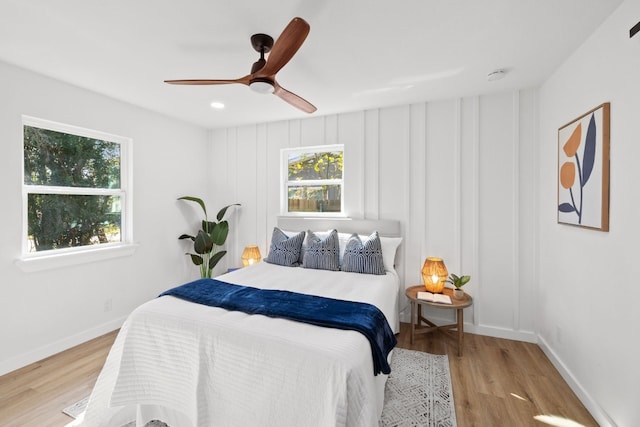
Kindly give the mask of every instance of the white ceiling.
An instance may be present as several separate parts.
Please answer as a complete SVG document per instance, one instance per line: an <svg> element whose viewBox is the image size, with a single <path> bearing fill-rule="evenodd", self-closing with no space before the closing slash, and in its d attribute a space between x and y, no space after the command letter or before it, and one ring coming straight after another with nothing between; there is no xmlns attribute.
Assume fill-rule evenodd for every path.
<svg viewBox="0 0 640 427"><path fill-rule="evenodd" d="M267 33L275 39L294 16L301 16L312 26L308 38L294 57L278 74L279 84L311 102L319 109L314 116L492 92L539 85L608 17L623 0L288 0L268 1L246 0L0 0L0 60L136 105L209 128L308 117L275 96L257 94L244 85L206 86L176 86L164 84L164 79L234 79L246 75L259 56L248 40L253 33ZM487 82L487 74L497 69L508 70L505 79ZM214 110L209 105L214 100L227 104L225 110Z"/></svg>

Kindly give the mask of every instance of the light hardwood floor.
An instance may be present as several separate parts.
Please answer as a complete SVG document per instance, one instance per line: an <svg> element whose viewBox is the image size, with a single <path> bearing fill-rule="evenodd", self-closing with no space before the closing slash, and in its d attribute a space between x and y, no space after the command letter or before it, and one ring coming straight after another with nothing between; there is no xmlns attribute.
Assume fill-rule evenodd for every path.
<svg viewBox="0 0 640 427"><path fill-rule="evenodd" d="M458 427L477 426L545 426L533 417L539 415L551 415L567 419L584 426L597 426L597 424L537 345L465 333L464 357L458 357L455 341L439 333L417 337L414 344L410 345L408 324L401 324L401 331L398 337L398 347L449 355ZM49 358L0 377L0 427L62 427L73 420L62 413L62 409L89 395L115 336L115 332L103 336Z"/></svg>

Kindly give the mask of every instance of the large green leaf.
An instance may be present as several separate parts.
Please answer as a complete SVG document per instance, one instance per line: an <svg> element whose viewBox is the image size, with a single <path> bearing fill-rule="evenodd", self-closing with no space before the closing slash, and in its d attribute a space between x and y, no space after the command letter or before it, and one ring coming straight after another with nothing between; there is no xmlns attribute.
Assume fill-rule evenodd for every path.
<svg viewBox="0 0 640 427"><path fill-rule="evenodd" d="M227 252L228 251L219 251L212 256L209 261L209 270L213 269L216 265L222 258Z"/></svg>
<svg viewBox="0 0 640 427"><path fill-rule="evenodd" d="M220 221L222 220L228 208L232 206L240 206L240 204L234 204L223 207L218 213L217 216L217 220Z"/></svg>
<svg viewBox="0 0 640 427"><path fill-rule="evenodd" d="M198 203L201 207L205 215L205 218L207 215L206 208L205 204L203 200L199 198L191 196L184 196L177 199L180 200L185 200L194 202Z"/></svg>
<svg viewBox="0 0 640 427"><path fill-rule="evenodd" d="M192 261L195 265L199 265L203 264L203 260L201 256L194 254L187 253L187 255L190 255Z"/></svg>
<svg viewBox="0 0 640 427"><path fill-rule="evenodd" d="M229 231L229 226L227 221L221 221L215 226L211 232L211 238L214 244L218 246L222 246L225 242L227 238Z"/></svg>
<svg viewBox="0 0 640 427"><path fill-rule="evenodd" d="M210 234L217 224L216 222L209 221L203 220L202 223L202 230Z"/></svg>
<svg viewBox="0 0 640 427"><path fill-rule="evenodd" d="M199 254L205 254L211 252L213 246L213 242L210 236L202 230L199 230L198 234L195 239L194 244L194 250Z"/></svg>

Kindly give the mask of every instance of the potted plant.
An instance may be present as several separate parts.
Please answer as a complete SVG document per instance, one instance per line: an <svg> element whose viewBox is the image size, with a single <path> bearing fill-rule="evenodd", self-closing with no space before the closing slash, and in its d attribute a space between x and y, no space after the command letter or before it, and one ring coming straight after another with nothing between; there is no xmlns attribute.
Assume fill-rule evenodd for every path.
<svg viewBox="0 0 640 427"><path fill-rule="evenodd" d="M459 299L463 298L465 292L460 288L470 281L470 275L457 276L456 274L450 274L450 275L446 282L451 283L455 288L453 291L454 298Z"/></svg>
<svg viewBox="0 0 640 427"><path fill-rule="evenodd" d="M228 208L232 206L241 206L238 204L234 204L226 206L219 211L216 216L217 222L208 220L206 207L204 201L200 198L189 196L184 196L177 199L198 203L201 207L204 213L204 218L201 224L201 228L195 236L187 234L182 234L179 239L189 239L193 241L193 249L195 253L185 253L190 256L193 263L200 267L201 278L211 278L212 271L218 262L223 258L227 251L218 249L226 242L229 231L229 225L227 221L223 219Z"/></svg>

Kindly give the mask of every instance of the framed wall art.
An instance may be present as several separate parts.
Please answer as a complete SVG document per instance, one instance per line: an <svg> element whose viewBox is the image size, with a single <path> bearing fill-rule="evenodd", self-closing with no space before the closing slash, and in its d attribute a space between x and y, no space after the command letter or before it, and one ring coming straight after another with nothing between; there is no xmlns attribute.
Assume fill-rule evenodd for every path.
<svg viewBox="0 0 640 427"><path fill-rule="evenodd" d="M560 128L558 132L558 207L557 213L558 223L566 224L604 231L609 231L609 160L610 138L610 103L604 103Z"/></svg>

